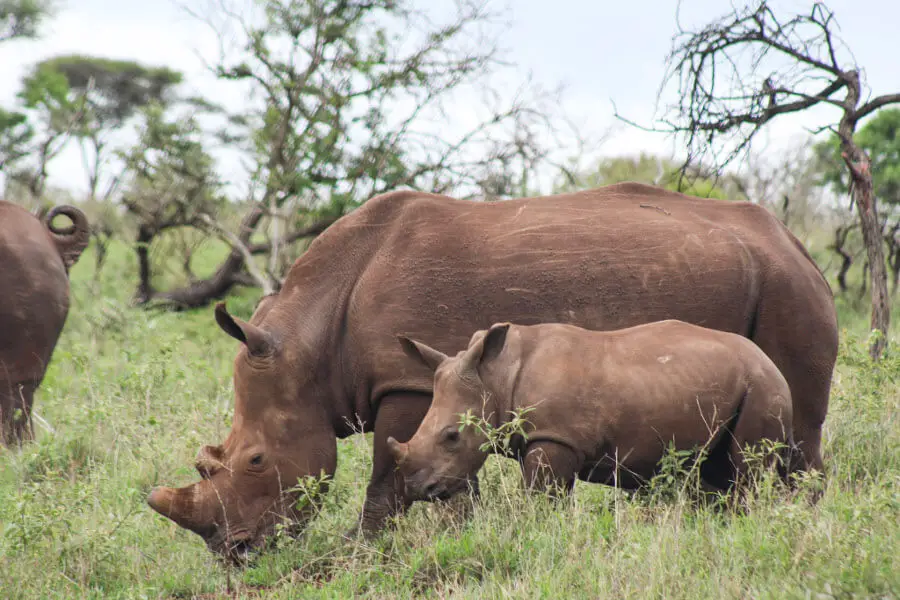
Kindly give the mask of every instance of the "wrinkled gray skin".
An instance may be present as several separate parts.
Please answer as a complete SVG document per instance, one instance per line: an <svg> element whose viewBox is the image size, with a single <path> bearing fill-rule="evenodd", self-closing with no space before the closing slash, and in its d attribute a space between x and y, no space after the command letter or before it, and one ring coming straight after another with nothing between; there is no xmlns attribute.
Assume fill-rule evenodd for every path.
<svg viewBox="0 0 900 600"><path fill-rule="evenodd" d="M400 337L405 353L435 371L433 402L417 432L407 444L388 438L388 444L406 479L407 493L418 499L447 498L464 488L482 465L489 453L481 447L488 439L476 426L461 426L461 416L468 412L498 428L509 421L513 412L526 410L524 434L513 436L509 456L519 459L527 487L569 492L577 479L635 489L653 477L670 443L679 451L704 448L710 453L699 469L702 480L708 490L726 490L744 479L747 468L742 449L748 445L758 450L762 441L779 442L784 451L769 454L770 464L782 463L781 475L788 477L796 450L792 435L792 406L789 386L777 367L753 342L740 336L670 320L615 331L595 332L563 324L520 326L500 323L473 336L468 349L451 358L422 343Z"/></svg>
<svg viewBox="0 0 900 600"><path fill-rule="evenodd" d="M402 352L394 336L400 332L443 349L462 348L475 332L501 320L524 324L562 322L596 330L611 330L672 318L750 337L775 363L789 382L794 405L794 435L808 467L822 470L820 444L837 350L837 321L831 289L802 245L778 219L759 205L694 198L645 185L625 183L576 193L496 202L473 202L413 191L392 192L373 198L329 227L293 265L279 293L262 301L248 323L232 316L221 306L215 319L224 332L240 342L234 365L234 424L223 444L203 447L196 461L200 481L181 488L159 487L147 499L153 509L201 536L214 551L226 554L260 546L279 521L298 522L291 505L297 494L285 492L302 476L334 473L337 463L337 440L361 431L373 433L372 471L359 524L365 534L377 533L391 516L411 505L385 439L409 440L430 406L434 373Z"/></svg>
<svg viewBox="0 0 900 600"><path fill-rule="evenodd" d="M21 207L5 201L0 201L0 444L20 443L33 438L31 414L35 391L41 382L66 319L69 306L68 269L76 262L89 241L89 227L87 219L81 211L71 206L60 206L52 209L42 221ZM71 226L60 228L52 223L58 215L66 215L72 222Z"/></svg>

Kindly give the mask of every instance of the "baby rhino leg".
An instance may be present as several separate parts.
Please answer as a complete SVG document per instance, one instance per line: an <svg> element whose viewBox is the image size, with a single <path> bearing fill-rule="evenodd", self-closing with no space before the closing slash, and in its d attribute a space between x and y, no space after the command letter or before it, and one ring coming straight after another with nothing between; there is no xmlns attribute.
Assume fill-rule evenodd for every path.
<svg viewBox="0 0 900 600"><path fill-rule="evenodd" d="M562 497L569 494L573 488L579 467L579 461L574 451L564 445L548 441L534 441L527 446L524 458L520 461L526 489L543 492L549 492L552 497Z"/></svg>
<svg viewBox="0 0 900 600"><path fill-rule="evenodd" d="M740 488L744 487L750 466L757 464L765 469L777 469L783 476L785 472L785 461L789 462L793 445L791 401L789 395L767 390L765 386L758 386L755 390L751 389L735 425L729 454L734 468L735 481Z"/></svg>

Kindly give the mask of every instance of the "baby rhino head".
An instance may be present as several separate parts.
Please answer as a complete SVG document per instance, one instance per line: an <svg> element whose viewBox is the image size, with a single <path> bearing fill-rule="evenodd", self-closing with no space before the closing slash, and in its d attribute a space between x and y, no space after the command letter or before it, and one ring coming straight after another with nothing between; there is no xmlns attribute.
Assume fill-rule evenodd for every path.
<svg viewBox="0 0 900 600"><path fill-rule="evenodd" d="M433 402L414 436L406 443L397 442L394 438L388 438L387 443L405 479L407 491L414 499L445 499L464 489L486 460L487 452L482 448L487 439L481 428L471 425L464 425L464 416L469 414L495 425L498 417L483 379L484 370L489 363L495 360L504 347L510 324L504 323L474 333L467 349L451 357L422 343L400 336L399 340L406 354L429 367L435 373Z"/></svg>

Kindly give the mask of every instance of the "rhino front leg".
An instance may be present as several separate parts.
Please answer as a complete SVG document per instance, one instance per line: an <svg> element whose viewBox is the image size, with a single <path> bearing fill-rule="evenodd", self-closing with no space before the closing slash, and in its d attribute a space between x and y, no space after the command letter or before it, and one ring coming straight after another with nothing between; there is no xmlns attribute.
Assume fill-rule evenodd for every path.
<svg viewBox="0 0 900 600"><path fill-rule="evenodd" d="M374 426L373 453L373 468L362 512L357 525L350 533L355 534L360 530L368 537L380 532L389 518L407 509L412 502L406 496L403 478L396 468L396 464L388 449L386 441L389 436L401 442L408 441L414 434L426 414L431 402L431 395L411 393L386 395L380 402Z"/></svg>
<svg viewBox="0 0 900 600"><path fill-rule="evenodd" d="M575 452L567 446L552 441L534 441L528 444L524 457L521 461L521 467L526 489L541 492L546 492L555 498L565 497L573 490L580 462Z"/></svg>

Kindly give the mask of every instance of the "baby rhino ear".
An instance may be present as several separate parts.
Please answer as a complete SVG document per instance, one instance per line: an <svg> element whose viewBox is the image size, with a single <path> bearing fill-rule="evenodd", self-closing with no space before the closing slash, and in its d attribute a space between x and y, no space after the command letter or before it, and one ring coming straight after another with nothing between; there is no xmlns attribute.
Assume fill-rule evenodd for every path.
<svg viewBox="0 0 900 600"><path fill-rule="evenodd" d="M422 343L410 339L402 335L397 335L398 340L405 353L412 358L427 366L433 371L444 361L448 359L447 355Z"/></svg>
<svg viewBox="0 0 900 600"><path fill-rule="evenodd" d="M484 337L483 346L480 363L484 363L495 359L503 350L511 323L499 323L492 326Z"/></svg>
<svg viewBox="0 0 900 600"><path fill-rule="evenodd" d="M496 323L486 333L476 332L471 339L470 344L462 360L461 371L474 371L480 366L496 358L504 348L510 323Z"/></svg>

